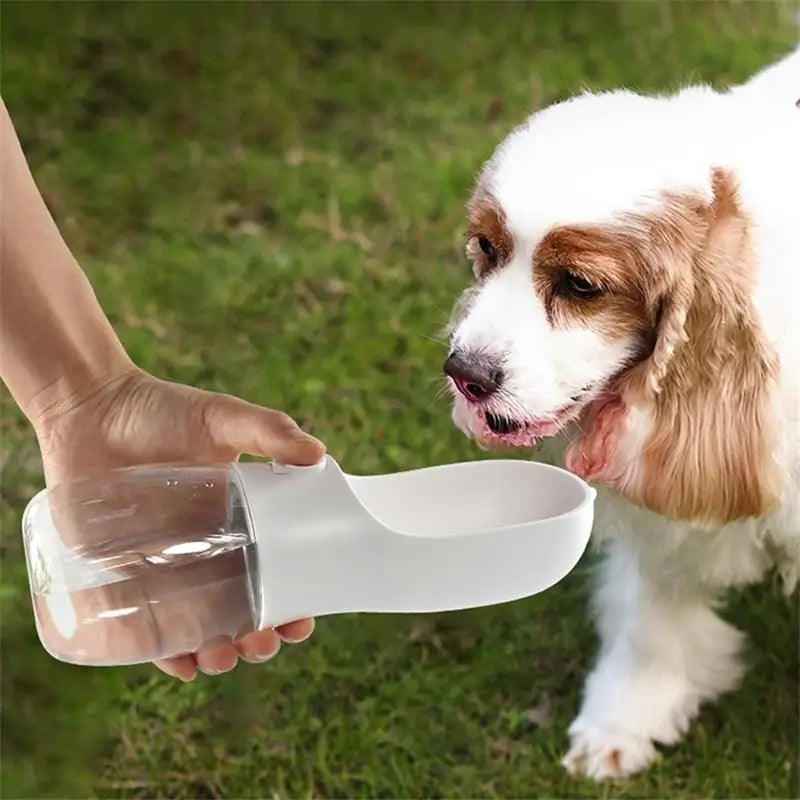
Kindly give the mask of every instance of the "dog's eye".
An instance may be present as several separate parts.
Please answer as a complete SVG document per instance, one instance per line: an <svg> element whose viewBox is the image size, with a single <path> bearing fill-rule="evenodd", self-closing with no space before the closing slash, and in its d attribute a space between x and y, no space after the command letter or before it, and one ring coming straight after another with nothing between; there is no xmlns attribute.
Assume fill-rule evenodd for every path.
<svg viewBox="0 0 800 800"><path fill-rule="evenodd" d="M482 237L478 237L478 245L483 253L490 262L496 261L497 257L497 251L491 243L486 237L480 236Z"/></svg>
<svg viewBox="0 0 800 800"><path fill-rule="evenodd" d="M562 276L560 288L563 293L568 296L579 299L591 299L600 295L602 290L591 283L581 276L566 270Z"/></svg>

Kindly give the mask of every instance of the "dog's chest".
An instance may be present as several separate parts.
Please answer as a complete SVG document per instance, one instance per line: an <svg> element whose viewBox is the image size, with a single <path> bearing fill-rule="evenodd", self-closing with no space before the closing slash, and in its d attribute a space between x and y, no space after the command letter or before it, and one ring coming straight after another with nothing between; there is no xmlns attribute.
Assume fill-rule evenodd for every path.
<svg viewBox="0 0 800 800"><path fill-rule="evenodd" d="M798 541L777 536L774 522L769 518L741 520L710 530L688 523L675 521L635 505L611 490L599 489L596 518L593 535L597 543L616 541L625 545L636 557L643 573L652 579L675 588L688 585L704 586L712 590L758 582L774 564L783 572L797 572Z"/></svg>

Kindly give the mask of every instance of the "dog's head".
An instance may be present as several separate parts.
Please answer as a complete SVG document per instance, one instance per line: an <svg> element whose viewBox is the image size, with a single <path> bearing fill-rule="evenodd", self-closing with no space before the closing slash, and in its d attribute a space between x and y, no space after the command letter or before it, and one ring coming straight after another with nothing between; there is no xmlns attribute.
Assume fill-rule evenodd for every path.
<svg viewBox="0 0 800 800"><path fill-rule="evenodd" d="M454 396L454 422L481 444L527 447L576 423L577 438L568 454L568 465L584 477L610 484L653 509L676 517L715 522L762 511L774 500L770 473L769 408L776 361L764 342L751 305L754 265L747 219L739 204L735 176L714 165L715 144L710 131L691 129L686 113L716 97L708 90L696 88L671 99L646 98L627 92L582 96L536 114L501 144L482 172L468 206L468 253L476 278L454 314L450 353L444 367Z"/></svg>

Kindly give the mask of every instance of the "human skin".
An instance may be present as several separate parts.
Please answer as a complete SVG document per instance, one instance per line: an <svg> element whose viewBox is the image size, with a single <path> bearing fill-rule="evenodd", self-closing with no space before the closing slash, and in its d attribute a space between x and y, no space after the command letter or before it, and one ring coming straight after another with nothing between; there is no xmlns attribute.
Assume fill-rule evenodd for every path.
<svg viewBox="0 0 800 800"><path fill-rule="evenodd" d="M231 462L245 452L300 466L318 463L325 453L324 445L300 429L288 415L234 397L161 380L139 369L130 359L97 300L89 281L58 230L35 183L4 102L0 102L0 203L0 377L36 432L48 486L126 466L173 462L210 463ZM217 675L233 668L240 657L253 662L266 661L277 653L282 642L304 641L313 631L313 620L301 620L278 628L252 632L238 639L212 640L195 651L155 663L161 670L182 680L192 680L198 672ZM220 600L191 588L186 597L192 612L201 616L204 608L218 612Z"/></svg>

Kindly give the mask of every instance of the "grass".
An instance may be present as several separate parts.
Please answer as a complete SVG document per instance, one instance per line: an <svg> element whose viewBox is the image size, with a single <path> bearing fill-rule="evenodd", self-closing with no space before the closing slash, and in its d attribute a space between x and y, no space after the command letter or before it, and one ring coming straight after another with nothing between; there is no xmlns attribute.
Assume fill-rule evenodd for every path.
<svg viewBox="0 0 800 800"><path fill-rule="evenodd" d="M699 77L719 84L743 78L795 42L794 4L752 3L346 4L43 4L5 0L2 6L2 90L44 194L134 360L159 376L232 393L290 411L322 439L348 470L368 473L481 457L453 428L437 387L444 347L435 337L469 275L463 256L463 205L475 171L502 135L530 111L584 86L662 89ZM33 627L18 532L20 509L42 481L35 439L6 395L2 395L2 793L4 797L774 797L798 796L798 611L771 585L736 597L726 615L750 634L750 670L742 690L703 712L687 737L642 777L605 787L571 779L557 765L596 644L585 611L585 565L549 593L510 606L426 617L356 616L321 620L313 640L261 668L245 665L229 676L181 686L147 668L92 670L58 664L39 647Z"/></svg>

